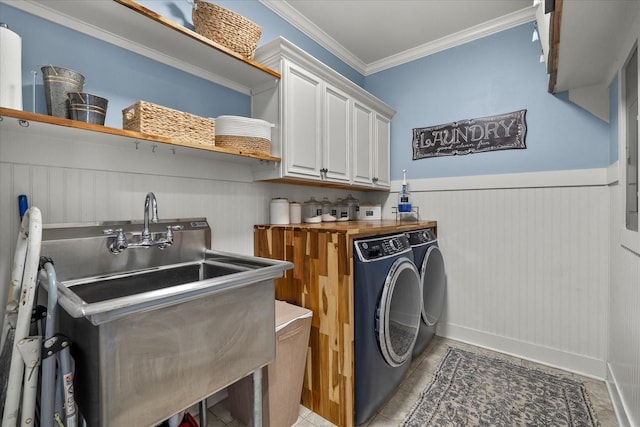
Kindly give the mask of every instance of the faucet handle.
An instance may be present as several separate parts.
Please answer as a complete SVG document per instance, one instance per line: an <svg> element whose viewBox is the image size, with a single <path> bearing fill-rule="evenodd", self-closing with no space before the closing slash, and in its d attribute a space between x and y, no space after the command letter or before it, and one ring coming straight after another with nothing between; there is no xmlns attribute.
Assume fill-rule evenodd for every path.
<svg viewBox="0 0 640 427"><path fill-rule="evenodd" d="M170 226L170 225L166 227L166 240L169 242L173 242L173 236L174 238L173 230L173 226Z"/></svg>
<svg viewBox="0 0 640 427"><path fill-rule="evenodd" d="M128 245L125 235L122 228L113 230L113 232L117 233L115 240L111 242L109 246L109 250L114 254L118 254L127 249Z"/></svg>

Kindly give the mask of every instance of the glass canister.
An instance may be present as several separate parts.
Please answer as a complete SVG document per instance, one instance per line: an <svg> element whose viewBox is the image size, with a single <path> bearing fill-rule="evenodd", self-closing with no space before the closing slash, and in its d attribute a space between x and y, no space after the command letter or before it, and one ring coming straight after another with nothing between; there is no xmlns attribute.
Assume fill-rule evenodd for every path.
<svg viewBox="0 0 640 427"><path fill-rule="evenodd" d="M324 197L321 203L322 207L322 214L332 215L332 204L328 197Z"/></svg>
<svg viewBox="0 0 640 427"><path fill-rule="evenodd" d="M348 208L348 216L349 220L357 220L357 216L359 209L359 200L355 198L350 194L348 194L348 196L342 201L347 204Z"/></svg>
<svg viewBox="0 0 640 427"><path fill-rule="evenodd" d="M303 216L304 222L308 223L321 222L322 210L322 204L313 197L303 203Z"/></svg>
<svg viewBox="0 0 640 427"><path fill-rule="evenodd" d="M338 198L335 203L334 206L333 212L335 213L331 214L336 217L337 221L345 221L349 220L349 207L342 199Z"/></svg>
<svg viewBox="0 0 640 427"><path fill-rule="evenodd" d="M342 200L341 198L337 198L335 203L332 204L331 211L331 215L339 219L337 207L341 202L342 204Z"/></svg>

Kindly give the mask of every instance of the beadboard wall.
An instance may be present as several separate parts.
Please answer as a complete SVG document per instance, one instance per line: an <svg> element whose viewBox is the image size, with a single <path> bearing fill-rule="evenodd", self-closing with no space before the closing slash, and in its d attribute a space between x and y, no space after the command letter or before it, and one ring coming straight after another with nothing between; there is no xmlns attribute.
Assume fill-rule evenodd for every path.
<svg viewBox="0 0 640 427"><path fill-rule="evenodd" d="M253 182L250 164L236 163L211 159L204 151L192 150L177 154L161 144L155 148L123 142L119 144L96 143L100 135L88 135L93 142L61 137L33 138L6 130L0 121L0 280L7 284L10 273L19 225L17 198L18 194L27 194L30 206L36 206L41 210L44 224L90 222L109 220L142 220L146 192L153 191L157 198L160 219L206 217L212 229L213 249L253 255L253 225L269 223L269 202L274 197L283 197L302 202L313 196L319 201L325 196L333 200L337 197L346 197L349 191L302 186ZM0 301L6 301L6 288L0 285ZM355 197L362 197L360 192L352 192Z"/></svg>
<svg viewBox="0 0 640 427"><path fill-rule="evenodd" d="M439 334L600 378L605 378L608 325L608 285L610 245L609 190L606 169L425 180L411 183L413 203L420 207L421 218L438 220L440 240L448 272L448 291L446 308ZM160 218L206 216L213 229L213 248L249 254L253 251L252 230L254 224L268 222L268 205L271 197L282 196L303 201L313 194L316 198L344 196L346 191L250 182L250 167L191 156L184 156L96 144L82 146L80 142L60 140L34 141L2 133L0 141L0 277L8 277L18 226L16 195L27 194L31 203L42 210L44 223L68 223L120 219L142 219L145 192L153 190L158 198ZM390 218L391 206L396 203L396 193L382 194L385 216ZM628 267L619 273L637 279L638 259L632 258ZM373 193L356 194L361 200L374 198Z"/></svg>
<svg viewBox="0 0 640 427"><path fill-rule="evenodd" d="M621 425L640 426L640 256L622 246L620 240L621 230L623 226L622 203L623 187L612 184L610 192L611 220L610 238L611 252L611 263L609 307L610 316L609 329L608 375L607 379L611 396Z"/></svg>
<svg viewBox="0 0 640 427"><path fill-rule="evenodd" d="M439 325L438 334L603 379L606 371L609 251L609 200L606 169L501 175L412 181L410 185L413 204L419 207L420 217L438 220L439 244L443 253L447 271L448 287L444 317ZM384 212L389 213L397 200L397 193L391 193L385 203Z"/></svg>

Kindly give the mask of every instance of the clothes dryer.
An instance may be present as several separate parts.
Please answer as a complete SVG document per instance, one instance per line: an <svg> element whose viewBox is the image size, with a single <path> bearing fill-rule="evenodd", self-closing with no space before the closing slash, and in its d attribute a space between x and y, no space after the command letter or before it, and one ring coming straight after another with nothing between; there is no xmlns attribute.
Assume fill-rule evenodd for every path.
<svg viewBox="0 0 640 427"><path fill-rule="evenodd" d="M422 307L420 327L413 353L413 357L417 356L424 350L435 334L437 322L440 318L444 305L444 298L446 290L446 274L443 256L438 246L436 235L434 227L406 232L413 251L414 261L420 273L422 296Z"/></svg>
<svg viewBox="0 0 640 427"><path fill-rule="evenodd" d="M413 349L419 329L422 306L422 293L419 274L413 260L413 253L407 235L402 234L354 240L354 352L355 424L360 425L369 420L391 396L407 374L411 361Z"/></svg>

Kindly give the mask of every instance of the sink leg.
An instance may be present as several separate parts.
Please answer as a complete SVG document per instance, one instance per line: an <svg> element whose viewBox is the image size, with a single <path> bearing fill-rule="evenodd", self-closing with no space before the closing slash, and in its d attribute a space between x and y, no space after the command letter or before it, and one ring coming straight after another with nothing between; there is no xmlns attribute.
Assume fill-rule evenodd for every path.
<svg viewBox="0 0 640 427"><path fill-rule="evenodd" d="M208 423L207 416L207 407L206 398L199 402L199 425L202 427L207 427Z"/></svg>
<svg viewBox="0 0 640 427"><path fill-rule="evenodd" d="M258 368L253 373L253 427L262 427L262 368Z"/></svg>

